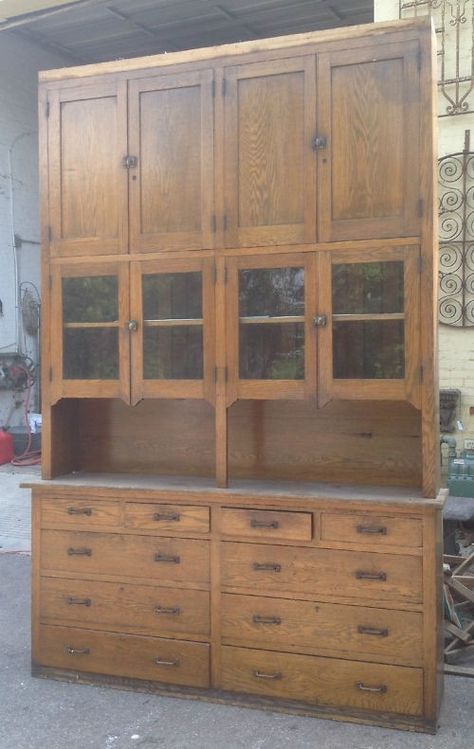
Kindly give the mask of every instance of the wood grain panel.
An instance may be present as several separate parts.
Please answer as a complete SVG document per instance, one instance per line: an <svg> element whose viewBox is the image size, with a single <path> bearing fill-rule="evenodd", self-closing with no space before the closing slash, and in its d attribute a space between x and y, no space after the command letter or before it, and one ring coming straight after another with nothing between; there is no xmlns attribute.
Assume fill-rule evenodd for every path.
<svg viewBox="0 0 474 749"><path fill-rule="evenodd" d="M221 534L233 536L256 537L295 540L310 540L312 536L312 513L284 512L265 510L256 510L223 508L221 515Z"/></svg>
<svg viewBox="0 0 474 749"><path fill-rule="evenodd" d="M183 684L202 687L209 687L209 645L201 643L92 631L54 626L41 626L40 631L40 647L39 664L86 672L154 680L172 684Z"/></svg>
<svg viewBox="0 0 474 749"><path fill-rule="evenodd" d="M422 546L422 518L404 518L393 516L379 516L371 514L364 515L324 512L320 516L321 537L322 541L343 541L349 543L358 543L363 544L367 547L376 547L381 549L385 547L396 546L413 548Z"/></svg>

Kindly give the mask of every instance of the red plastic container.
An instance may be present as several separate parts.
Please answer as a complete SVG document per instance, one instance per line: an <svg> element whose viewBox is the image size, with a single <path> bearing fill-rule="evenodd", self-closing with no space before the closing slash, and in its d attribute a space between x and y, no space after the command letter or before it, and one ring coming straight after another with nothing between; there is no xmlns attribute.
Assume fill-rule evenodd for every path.
<svg viewBox="0 0 474 749"><path fill-rule="evenodd" d="M0 465L11 462L14 456L13 439L11 435L7 432L3 430L0 430Z"/></svg>

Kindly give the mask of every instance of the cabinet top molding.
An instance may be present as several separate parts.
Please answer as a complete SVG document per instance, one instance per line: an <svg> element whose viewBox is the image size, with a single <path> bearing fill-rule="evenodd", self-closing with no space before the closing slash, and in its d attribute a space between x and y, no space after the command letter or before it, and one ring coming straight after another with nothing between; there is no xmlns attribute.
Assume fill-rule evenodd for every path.
<svg viewBox="0 0 474 749"><path fill-rule="evenodd" d="M428 16L412 19L360 25L276 37L181 51L99 63L41 71L39 73L39 82L50 82L68 79L79 79L91 76L137 71L144 69L211 60L215 61L224 58L300 46L343 41L355 38L365 38L378 37L396 32L432 32L432 19Z"/></svg>

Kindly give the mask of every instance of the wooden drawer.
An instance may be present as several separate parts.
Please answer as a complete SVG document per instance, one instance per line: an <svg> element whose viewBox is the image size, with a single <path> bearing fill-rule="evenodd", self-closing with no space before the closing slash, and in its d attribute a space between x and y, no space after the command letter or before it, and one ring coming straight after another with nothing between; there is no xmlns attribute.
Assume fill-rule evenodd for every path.
<svg viewBox="0 0 474 749"><path fill-rule="evenodd" d="M151 536L128 535L49 530L42 532L40 550L41 569L45 571L76 572L84 576L89 573L146 579L153 582L164 581L209 584L209 541L168 538L158 538Z"/></svg>
<svg viewBox="0 0 474 749"><path fill-rule="evenodd" d="M206 533L210 530L209 507L160 504L154 504L127 502L125 506L125 527L152 530L157 533L164 532L179 532L184 531Z"/></svg>
<svg viewBox="0 0 474 749"><path fill-rule="evenodd" d="M363 544L372 548L396 546L413 548L422 546L422 523L421 519L390 516L381 516L357 514L329 513L322 512L321 517L321 540Z"/></svg>
<svg viewBox="0 0 474 749"><path fill-rule="evenodd" d="M357 658L374 660L383 657L399 664L422 665L422 614L415 612L397 611L347 605L230 594L223 594L222 599L222 637L224 642L246 645L251 647L284 650L289 646L298 647L303 652L308 650L335 651L342 657L357 653Z"/></svg>
<svg viewBox="0 0 474 749"><path fill-rule="evenodd" d="M42 621L71 624L85 628L102 629L167 636L178 633L207 636L209 632L209 594L203 591L156 587L148 585L141 585L42 577L40 583L40 616Z"/></svg>
<svg viewBox="0 0 474 749"><path fill-rule="evenodd" d="M202 643L92 631L66 627L48 626L40 626L38 665L123 677L134 678L199 687L209 687L209 645Z"/></svg>
<svg viewBox="0 0 474 749"><path fill-rule="evenodd" d="M222 547L222 586L257 590L261 593L277 594L283 591L290 593L306 593L315 596L333 596L372 600L421 600L422 582L422 562L420 557L363 552L223 542Z"/></svg>
<svg viewBox="0 0 474 749"><path fill-rule="evenodd" d="M121 507L119 502L83 498L79 499L73 498L69 499L41 499L41 528L63 528L80 527L94 529L104 527L119 527L121 523Z"/></svg>
<svg viewBox="0 0 474 749"><path fill-rule="evenodd" d="M241 509L223 508L221 519L221 530L223 534L235 536L282 539L291 540L312 540L312 517L311 513L284 511Z"/></svg>
<svg viewBox="0 0 474 749"><path fill-rule="evenodd" d="M324 705L394 713L406 715L421 715L423 704L423 671L419 669L310 656L280 653L231 647L222 648L222 688L231 691L263 695Z"/></svg>

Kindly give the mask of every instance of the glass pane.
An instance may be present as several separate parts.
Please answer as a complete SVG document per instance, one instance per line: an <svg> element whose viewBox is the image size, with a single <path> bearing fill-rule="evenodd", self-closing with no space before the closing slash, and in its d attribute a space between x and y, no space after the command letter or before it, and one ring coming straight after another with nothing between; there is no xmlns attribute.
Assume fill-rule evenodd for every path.
<svg viewBox="0 0 474 749"><path fill-rule="evenodd" d="M185 326L174 326L168 327L148 327L143 330L144 379L203 379L203 331L201 325Z"/></svg>
<svg viewBox="0 0 474 749"><path fill-rule="evenodd" d="M375 321L334 322L333 327L333 363L334 379L402 379L404 375L404 322L397 320Z"/></svg>
<svg viewBox="0 0 474 749"><path fill-rule="evenodd" d="M256 316L271 316L304 315L304 269L296 267L288 268L256 269L241 270L239 274L239 317Z"/></svg>
<svg viewBox="0 0 474 749"><path fill-rule="evenodd" d="M244 379L299 380L304 379L304 323L275 323L273 324L240 324L240 378Z"/></svg>
<svg viewBox="0 0 474 749"><path fill-rule="evenodd" d="M403 312L404 308L403 282L404 278L403 261L384 262L337 264L332 265L332 304L333 314L361 314L392 313Z"/></svg>
<svg viewBox="0 0 474 749"><path fill-rule="evenodd" d="M116 276L94 276L92 277L75 277L62 279L62 291L63 319L64 323L73 322L113 322L118 320L118 280Z"/></svg>
<svg viewBox="0 0 474 749"><path fill-rule="evenodd" d="M63 329L63 378L68 379L93 379L108 380L119 379L119 359L118 328L113 328Z"/></svg>
<svg viewBox="0 0 474 749"><path fill-rule="evenodd" d="M158 274L144 275L142 279L143 299L143 314L144 320L180 319L202 319L202 274L198 272Z"/></svg>

